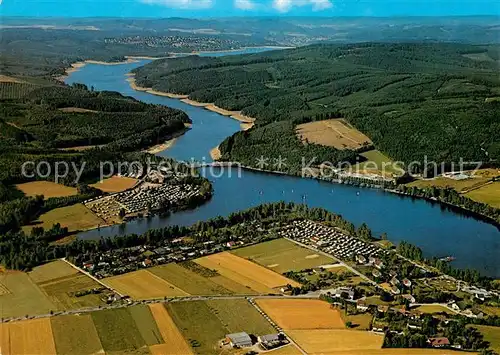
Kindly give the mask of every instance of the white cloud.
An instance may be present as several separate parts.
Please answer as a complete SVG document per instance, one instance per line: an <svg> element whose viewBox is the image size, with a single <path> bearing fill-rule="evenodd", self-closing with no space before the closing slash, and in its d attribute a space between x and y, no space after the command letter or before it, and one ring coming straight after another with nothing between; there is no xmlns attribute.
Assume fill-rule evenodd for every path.
<svg viewBox="0 0 500 355"><path fill-rule="evenodd" d="M234 0L234 7L241 10L254 10L257 6L258 5L251 0Z"/></svg>
<svg viewBox="0 0 500 355"><path fill-rule="evenodd" d="M333 3L329 0L273 0L273 8L280 12L288 12L294 7L307 6L311 4L313 11L320 11L328 9L333 7Z"/></svg>
<svg viewBox="0 0 500 355"><path fill-rule="evenodd" d="M143 3L150 4L160 5L171 8L190 9L198 9L211 8L214 4L214 0L141 0Z"/></svg>

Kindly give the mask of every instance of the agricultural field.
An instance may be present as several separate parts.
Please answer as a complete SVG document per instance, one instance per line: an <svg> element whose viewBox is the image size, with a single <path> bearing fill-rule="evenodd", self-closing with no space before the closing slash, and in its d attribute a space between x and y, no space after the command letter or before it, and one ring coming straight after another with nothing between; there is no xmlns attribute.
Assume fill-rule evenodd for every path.
<svg viewBox="0 0 500 355"><path fill-rule="evenodd" d="M8 272L0 273L0 285L2 285L3 294L0 297L0 309L2 312L2 317L15 317L38 314L46 314L55 309L55 305L51 302L37 285L31 279L28 274L21 272Z"/></svg>
<svg viewBox="0 0 500 355"><path fill-rule="evenodd" d="M339 149L358 149L364 146L372 144L371 140L365 135L350 125L342 119L331 119L329 120L325 120L312 122L298 125L296 129L297 136L304 142L313 143L333 147Z"/></svg>
<svg viewBox="0 0 500 355"><path fill-rule="evenodd" d="M488 341L490 344L490 348L495 351L495 352L500 353L500 327L489 326L477 325L473 325L473 327L478 329L483 335L484 336L484 340Z"/></svg>
<svg viewBox="0 0 500 355"><path fill-rule="evenodd" d="M344 323L351 322L351 328L355 329L356 330L370 330L371 328L371 324L373 319L373 315L370 313L351 314L347 314L343 309L341 313L342 318L344 322Z"/></svg>
<svg viewBox="0 0 500 355"><path fill-rule="evenodd" d="M112 176L112 177L104 180L90 186L99 189L104 192L111 193L121 192L130 189L136 185L138 181L137 179L127 177L119 176Z"/></svg>
<svg viewBox="0 0 500 355"><path fill-rule="evenodd" d="M34 268L31 272L28 273L30 278L37 284L46 282L52 280L66 277L77 274L80 272L67 263L61 260L57 260Z"/></svg>
<svg viewBox="0 0 500 355"><path fill-rule="evenodd" d="M54 182L46 181L33 181L35 182L30 182L16 185L16 188L21 191L27 196L32 197L39 195L43 195L45 199L56 197L61 197L74 196L78 194L77 189L72 187L65 186Z"/></svg>
<svg viewBox="0 0 500 355"><path fill-rule="evenodd" d="M487 183L491 179L489 178L480 176L474 177L467 179L461 180L457 180L445 177L440 176L432 179L424 179L415 181L406 185L409 187L428 188L434 186L440 188L452 188L461 193L481 186ZM478 191L474 190L471 192Z"/></svg>
<svg viewBox="0 0 500 355"><path fill-rule="evenodd" d="M314 330L291 330L286 333L303 349L309 354L317 354L340 353L354 351L357 355L359 350L376 350L382 348L384 337L374 333L351 330L331 329L318 329Z"/></svg>
<svg viewBox="0 0 500 355"><path fill-rule="evenodd" d="M301 330L310 329L345 329L345 325L339 310L332 308L330 304L326 302L318 300L298 299L256 299L257 305L277 324L282 328L286 330L295 329Z"/></svg>
<svg viewBox="0 0 500 355"><path fill-rule="evenodd" d="M59 223L63 227L67 227L70 232L82 231L98 227L99 225L104 226L105 222L93 213L82 204L79 203L74 205L55 209L41 215L38 220L22 229L29 232L33 226L42 227L47 230L53 227L54 224Z"/></svg>
<svg viewBox="0 0 500 355"><path fill-rule="evenodd" d="M178 264L171 263L163 266L154 267L148 270L150 272L187 293L193 295L215 295L232 294L234 293L217 283L212 281L212 278L202 276ZM231 282L228 278L227 282Z"/></svg>
<svg viewBox="0 0 500 355"><path fill-rule="evenodd" d="M469 192L464 195L476 201L484 203L497 208L500 208L500 182L498 181L483 186L478 189Z"/></svg>
<svg viewBox="0 0 500 355"><path fill-rule="evenodd" d="M195 262L209 269L215 270L221 275L245 286L259 293L276 293L276 289L289 284L293 286L299 286L298 283L252 262L227 252L224 252L197 259Z"/></svg>
<svg viewBox="0 0 500 355"><path fill-rule="evenodd" d="M161 337L168 349L162 349L157 346L151 349L152 353L165 354L165 350L167 350L172 353L187 354L192 354L191 348L189 346L167 311L163 304L151 304L149 307L152 315L159 329Z"/></svg>
<svg viewBox="0 0 500 355"><path fill-rule="evenodd" d="M278 273L283 273L287 271L297 271L335 263L335 259L322 255L316 254L310 250L285 239L277 239L234 250L231 253L240 257L244 258L268 268Z"/></svg>
<svg viewBox="0 0 500 355"><path fill-rule="evenodd" d="M185 296L189 294L185 292L152 273L146 270L141 270L133 272L103 279L102 282L108 285L122 294L128 295L134 299L150 299L167 297Z"/></svg>
<svg viewBox="0 0 500 355"><path fill-rule="evenodd" d="M51 321L49 318L29 320L20 322L0 324L0 345L2 354L55 354L56 350L52 332Z"/></svg>
<svg viewBox="0 0 500 355"><path fill-rule="evenodd" d="M200 354L219 353L219 341L223 339L226 334L245 331L250 334L257 335L267 334L271 332L275 332L270 324L245 300L212 300L210 301L200 301L168 303L165 306L175 323L177 327L181 332L196 354Z"/></svg>
<svg viewBox="0 0 500 355"><path fill-rule="evenodd" d="M91 315L87 314L82 315L65 315L51 318L51 321L56 350L58 354L76 355L79 354L94 354L102 352L102 345L92 319Z"/></svg>
<svg viewBox="0 0 500 355"><path fill-rule="evenodd" d="M402 171L398 169L398 165L394 163L394 161L381 152L377 150L371 150L359 154L368 160L357 164L352 168L352 172L357 173L372 174L383 175L390 178L393 174L401 175Z"/></svg>

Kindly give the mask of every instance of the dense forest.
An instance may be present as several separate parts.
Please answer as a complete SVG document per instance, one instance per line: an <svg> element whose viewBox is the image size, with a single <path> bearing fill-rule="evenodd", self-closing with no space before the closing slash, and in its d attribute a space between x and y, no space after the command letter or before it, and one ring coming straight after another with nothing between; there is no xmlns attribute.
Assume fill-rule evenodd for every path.
<svg viewBox="0 0 500 355"><path fill-rule="evenodd" d="M424 160L442 162L475 161L496 162L500 157L500 131L499 108L500 86L494 54L487 47L459 44L416 43L398 44L366 43L345 45L315 45L289 50L219 58L203 58L193 57L159 60L134 70L139 84L162 91L189 95L191 99L204 102L212 102L221 107L231 110L241 110L243 114L257 118L255 131L238 135L223 145L224 159L258 158L267 139L260 137L273 131L280 120L294 124L315 120L342 116L357 128L369 136L377 147L395 160L406 162L416 161L412 172L424 171ZM294 144L299 151L300 141L292 142L293 129L281 123L285 127L283 135L287 145ZM281 154L281 150L267 151L267 156L273 158Z"/></svg>

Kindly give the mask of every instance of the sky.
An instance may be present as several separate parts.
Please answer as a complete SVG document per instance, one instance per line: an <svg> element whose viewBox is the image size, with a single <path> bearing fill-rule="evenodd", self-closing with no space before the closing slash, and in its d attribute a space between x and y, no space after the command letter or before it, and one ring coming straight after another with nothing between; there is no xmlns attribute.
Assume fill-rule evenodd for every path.
<svg viewBox="0 0 500 355"><path fill-rule="evenodd" d="M92 17L96 16L117 17L194 17L198 18L213 17L244 16L358 16L402 16L495 15L500 16L500 1L496 0L0 0L0 16L58 17Z"/></svg>

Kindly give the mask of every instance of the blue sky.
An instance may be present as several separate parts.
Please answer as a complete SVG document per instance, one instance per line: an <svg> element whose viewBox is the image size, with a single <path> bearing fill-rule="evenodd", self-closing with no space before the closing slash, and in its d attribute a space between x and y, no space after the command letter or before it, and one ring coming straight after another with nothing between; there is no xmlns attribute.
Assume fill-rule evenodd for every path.
<svg viewBox="0 0 500 355"><path fill-rule="evenodd" d="M153 17L170 17L174 16L189 17L265 16L279 15L284 16L429 16L454 15L476 15L481 14L500 15L500 2L496 0L0 0L0 15L5 16L39 16L43 17L54 16L60 17L73 16L85 17L92 16Z"/></svg>

